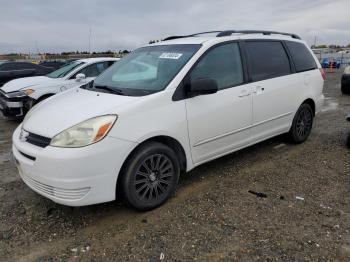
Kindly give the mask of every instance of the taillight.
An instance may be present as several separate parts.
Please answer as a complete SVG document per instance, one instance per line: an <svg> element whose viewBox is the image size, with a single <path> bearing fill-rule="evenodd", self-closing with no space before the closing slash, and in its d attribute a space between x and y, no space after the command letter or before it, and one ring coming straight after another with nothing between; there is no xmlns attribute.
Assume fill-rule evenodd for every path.
<svg viewBox="0 0 350 262"><path fill-rule="evenodd" d="M325 73L323 69L324 68L321 68L319 69L323 79L325 79Z"/></svg>

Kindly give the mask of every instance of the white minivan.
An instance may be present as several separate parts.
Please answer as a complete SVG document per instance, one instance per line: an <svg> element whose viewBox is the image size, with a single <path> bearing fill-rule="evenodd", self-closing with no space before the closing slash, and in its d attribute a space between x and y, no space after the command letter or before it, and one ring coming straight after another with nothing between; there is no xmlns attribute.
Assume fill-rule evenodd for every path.
<svg viewBox="0 0 350 262"><path fill-rule="evenodd" d="M280 134L287 133L295 143L303 143L310 134L315 114L319 112L324 99L322 92L324 80L320 64L309 48L297 35L266 31L218 31L213 36L200 33L194 35L170 37L161 42L137 49L109 68L91 83L57 95L35 106L13 134L13 152L22 179L34 191L58 203L71 206L81 206L115 200L117 193L121 193L130 205L140 210L149 210L163 204L175 191L180 172L186 172L201 164Z"/></svg>

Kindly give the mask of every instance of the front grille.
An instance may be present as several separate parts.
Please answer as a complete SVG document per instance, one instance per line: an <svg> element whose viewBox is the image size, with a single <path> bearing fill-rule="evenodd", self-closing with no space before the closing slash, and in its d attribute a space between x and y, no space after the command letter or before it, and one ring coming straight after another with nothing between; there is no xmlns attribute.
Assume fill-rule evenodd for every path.
<svg viewBox="0 0 350 262"><path fill-rule="evenodd" d="M21 173L21 176L25 183L30 187L36 190L41 194L50 196L65 200L77 200L81 199L89 192L91 188L89 187L73 189L66 189L54 187L40 182L36 180L31 178L25 174Z"/></svg>
<svg viewBox="0 0 350 262"><path fill-rule="evenodd" d="M27 142L34 145L44 148L50 144L51 142L51 138L46 137L42 136L32 133L29 132L27 137L26 138L26 142Z"/></svg>

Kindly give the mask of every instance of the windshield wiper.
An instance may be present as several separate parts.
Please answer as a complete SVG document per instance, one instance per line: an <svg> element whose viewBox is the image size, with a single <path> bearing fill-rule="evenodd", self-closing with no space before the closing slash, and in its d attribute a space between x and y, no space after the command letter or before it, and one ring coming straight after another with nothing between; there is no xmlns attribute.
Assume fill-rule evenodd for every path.
<svg viewBox="0 0 350 262"><path fill-rule="evenodd" d="M108 91L110 93L121 95L125 95L124 94L121 90L113 88L108 86L102 85L94 85L93 88L98 89L100 89Z"/></svg>

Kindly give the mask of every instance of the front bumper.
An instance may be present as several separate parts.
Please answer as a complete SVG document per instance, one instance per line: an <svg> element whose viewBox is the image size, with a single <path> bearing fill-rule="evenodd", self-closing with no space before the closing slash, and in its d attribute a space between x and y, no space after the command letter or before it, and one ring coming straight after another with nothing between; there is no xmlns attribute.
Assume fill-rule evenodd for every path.
<svg viewBox="0 0 350 262"><path fill-rule="evenodd" d="M7 97L5 93L1 92L0 93L0 109L5 117L20 117L24 116L27 111L31 108L33 102L32 98L28 97L29 96L21 97L17 97L11 98Z"/></svg>
<svg viewBox="0 0 350 262"><path fill-rule="evenodd" d="M31 189L55 202L65 205L72 206L81 206L111 201L115 199L116 185L119 172L127 156L136 145L131 142L110 137L106 137L101 141L92 145L80 148L61 148L48 146L43 148L21 141L19 137L21 126L19 126L13 134L13 152L21 178Z"/></svg>

